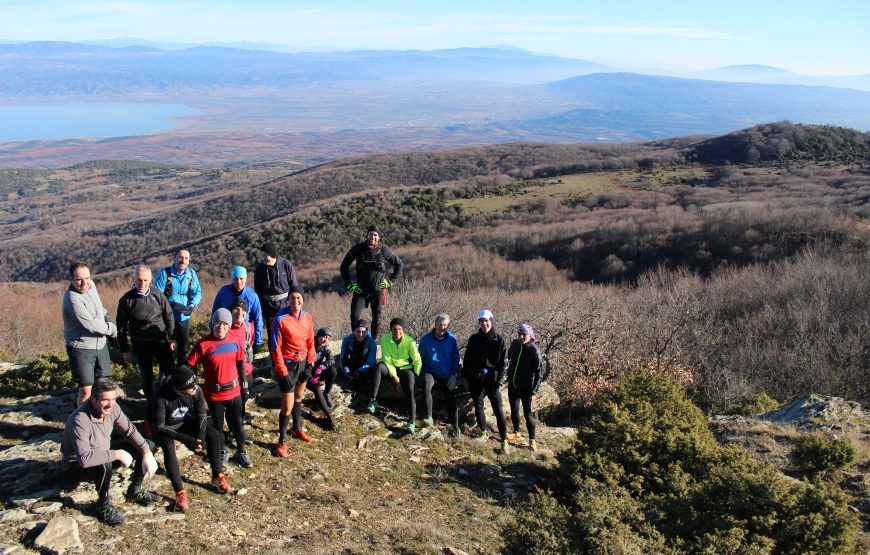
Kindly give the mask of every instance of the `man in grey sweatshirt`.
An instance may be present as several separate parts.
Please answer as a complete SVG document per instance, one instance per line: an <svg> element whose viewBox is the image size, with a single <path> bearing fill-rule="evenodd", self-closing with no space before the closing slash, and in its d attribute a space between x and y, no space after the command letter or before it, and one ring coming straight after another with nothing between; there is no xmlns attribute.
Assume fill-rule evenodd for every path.
<svg viewBox="0 0 870 555"><path fill-rule="evenodd" d="M111 370L107 337L117 337L117 331L115 323L108 319L95 285L91 279L89 269L84 263L76 262L70 266L71 284L63 296L62 313L64 328L64 338L73 378L79 384L78 407L91 395L91 388L96 378L110 376Z"/></svg>
<svg viewBox="0 0 870 555"><path fill-rule="evenodd" d="M160 497L143 488L142 483L157 471L157 463L152 453L154 444L143 438L116 403L117 385L111 379L99 378L93 384L93 394L87 401L72 412L66 421L62 439L61 450L68 476L74 481L85 479L93 481L98 491L98 500L96 506L97 517L106 524L113 526L123 524L124 518L120 511L110 503L109 488L115 464L128 467L136 461L127 498L144 505L159 503ZM116 442L111 439L113 431L122 435ZM132 454L122 447L135 449Z"/></svg>

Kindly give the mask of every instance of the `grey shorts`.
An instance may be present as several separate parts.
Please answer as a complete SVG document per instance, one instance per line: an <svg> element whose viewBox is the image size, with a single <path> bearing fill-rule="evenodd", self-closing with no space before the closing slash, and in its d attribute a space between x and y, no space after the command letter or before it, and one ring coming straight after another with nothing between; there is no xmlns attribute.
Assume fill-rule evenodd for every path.
<svg viewBox="0 0 870 555"><path fill-rule="evenodd" d="M111 366L108 345L104 345L103 349L83 349L67 346L66 349L68 356L73 379L81 386L89 386L93 384L96 378L107 377L111 375Z"/></svg>

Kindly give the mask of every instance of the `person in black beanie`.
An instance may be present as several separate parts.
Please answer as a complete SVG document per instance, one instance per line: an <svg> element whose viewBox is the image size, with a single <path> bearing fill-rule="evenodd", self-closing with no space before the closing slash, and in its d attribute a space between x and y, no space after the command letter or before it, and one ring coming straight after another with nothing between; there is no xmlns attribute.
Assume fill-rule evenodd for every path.
<svg viewBox="0 0 870 555"><path fill-rule="evenodd" d="M208 408L202 390L197 384L195 373L189 366L179 365L170 380L166 381L158 391L153 427L157 434L157 440L164 452L164 464L176 495L175 510L186 511L189 505L188 497L182 483L174 441L179 441L192 451L200 454L205 448L212 471L211 483L219 493L229 493L234 492L222 471L221 451L223 447L222 434L211 423L208 416Z"/></svg>
<svg viewBox="0 0 870 555"><path fill-rule="evenodd" d="M272 242L267 242L261 248L262 261L255 267L254 289L259 298L263 317L267 332L266 339L271 337L273 319L281 309L288 306L290 289L299 285L297 274L293 263L290 259L279 256L277 245ZM271 343L269 346L271 354Z"/></svg>
<svg viewBox="0 0 870 555"><path fill-rule="evenodd" d="M372 312L371 335L378 338L381 309L386 302L386 290L392 287L401 274L403 263L389 248L381 244L379 228L373 225L368 228L366 241L357 244L348 251L340 265L340 271L345 288L352 294L350 324L352 330L361 317L365 307L370 307ZM355 263L355 280L351 279L350 266ZM386 276L386 264L392 265L392 271L388 279Z"/></svg>
<svg viewBox="0 0 870 555"><path fill-rule="evenodd" d="M337 365L329 344L332 336L332 330L327 327L321 327L315 334L315 345L316 357L311 370L311 376L307 383L307 388L313 392L322 410L326 415L329 422L329 429L337 430L338 426L332 412L332 404L329 395L337 376Z"/></svg>

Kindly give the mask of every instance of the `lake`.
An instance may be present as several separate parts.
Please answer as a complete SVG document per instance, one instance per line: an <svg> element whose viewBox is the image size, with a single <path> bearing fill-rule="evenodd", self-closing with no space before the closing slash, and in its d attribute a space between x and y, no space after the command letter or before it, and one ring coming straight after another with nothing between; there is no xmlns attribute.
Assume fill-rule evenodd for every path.
<svg viewBox="0 0 870 555"><path fill-rule="evenodd" d="M175 124L173 118L197 114L200 110L180 104L116 102L53 102L49 103L0 104L0 142L23 141L46 139L112 137L146 134L172 128Z"/></svg>

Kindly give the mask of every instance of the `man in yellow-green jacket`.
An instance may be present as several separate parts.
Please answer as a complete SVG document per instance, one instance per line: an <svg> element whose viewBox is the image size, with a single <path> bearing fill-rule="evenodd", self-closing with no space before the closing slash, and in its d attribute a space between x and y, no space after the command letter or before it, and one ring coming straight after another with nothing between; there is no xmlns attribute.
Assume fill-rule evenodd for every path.
<svg viewBox="0 0 870 555"><path fill-rule="evenodd" d="M380 338L381 356L373 376L373 389L372 398L367 409L373 414L377 409L377 403L376 399L382 376L389 376L396 384L400 383L409 407L409 414L408 431L415 432L416 406L414 391L416 377L420 374L422 363L416 343L411 336L404 334L404 321L398 317L392 319L390 323L390 333L384 335Z"/></svg>

